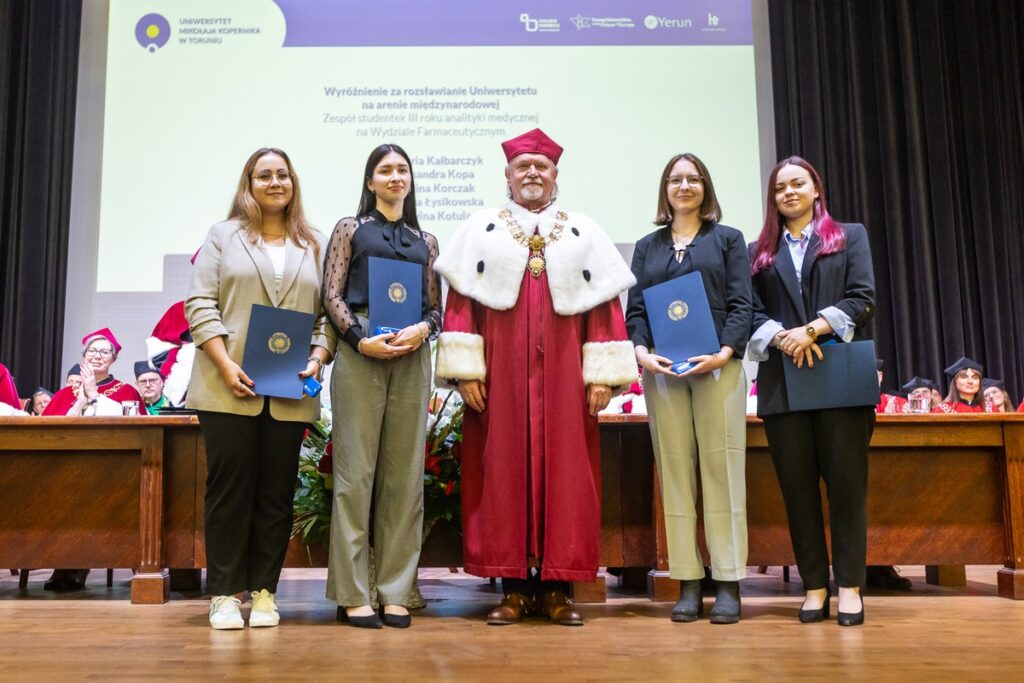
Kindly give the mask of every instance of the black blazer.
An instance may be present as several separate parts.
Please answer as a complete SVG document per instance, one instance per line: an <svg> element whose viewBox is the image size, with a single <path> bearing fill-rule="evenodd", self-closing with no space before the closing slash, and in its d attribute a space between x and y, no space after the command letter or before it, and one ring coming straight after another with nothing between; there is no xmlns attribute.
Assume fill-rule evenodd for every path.
<svg viewBox="0 0 1024 683"><path fill-rule="evenodd" d="M688 250L691 272L696 271L701 274L720 343L734 349L736 359L742 358L750 335L752 307L750 268L748 254L742 233L733 227L705 222L702 226ZM636 243L631 268L637 282L629 291L626 316L627 330L634 345L643 345L650 348L654 345L642 293L644 289L664 282L670 261L674 256L670 227L663 227L647 235Z"/></svg>
<svg viewBox="0 0 1024 683"><path fill-rule="evenodd" d="M753 331L770 320L778 321L786 329L805 325L819 316L817 312L832 305L849 316L856 325L855 339L869 338L863 327L873 315L875 304L873 267L865 227L861 224L840 224L846 239L845 249L837 253L818 257L820 239L816 231L812 234L801 269L802 288L796 277L795 266L784 238L781 234L774 263L753 276ZM757 378L758 416L788 412L782 362L793 362L775 347L769 347L769 359L760 363ZM753 261L756 245L750 244L750 257Z"/></svg>

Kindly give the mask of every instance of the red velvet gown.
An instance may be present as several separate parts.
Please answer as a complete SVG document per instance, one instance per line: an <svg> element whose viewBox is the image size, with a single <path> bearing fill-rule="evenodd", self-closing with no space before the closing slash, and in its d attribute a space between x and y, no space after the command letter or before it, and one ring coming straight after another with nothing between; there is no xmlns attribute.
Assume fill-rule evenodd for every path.
<svg viewBox="0 0 1024 683"><path fill-rule="evenodd" d="M952 402L943 402L931 410L932 413L981 413L990 412L986 408L984 403L969 404L961 401L956 401Z"/></svg>
<svg viewBox="0 0 1024 683"><path fill-rule="evenodd" d="M623 316L618 296L583 313L562 317L553 310L546 272L535 278L525 270L516 306L506 311L491 309L449 288L444 323L445 331L478 334L484 338L487 402L483 414L466 407L464 423L461 490L463 515L464 568L479 576L526 578L529 556L541 559L542 580L594 581L598 564L601 522L600 445L597 419L588 414L585 388L582 376L582 344L627 340Z"/></svg>
<svg viewBox="0 0 1024 683"><path fill-rule="evenodd" d="M117 380L110 376L103 382L97 385L98 393L116 402L133 400L138 402L140 415L147 414L145 403L134 386ZM71 386L65 386L54 394L51 401L42 414L46 416L66 416L70 408L75 404L77 399Z"/></svg>
<svg viewBox="0 0 1024 683"><path fill-rule="evenodd" d="M18 410L22 410L21 402L13 379L9 371L4 365L0 364L0 402L5 403Z"/></svg>
<svg viewBox="0 0 1024 683"><path fill-rule="evenodd" d="M898 413L902 412L904 407L907 403L907 399L897 396L882 393L880 397L880 401L876 406L876 413L883 414L890 403L895 403L895 412Z"/></svg>

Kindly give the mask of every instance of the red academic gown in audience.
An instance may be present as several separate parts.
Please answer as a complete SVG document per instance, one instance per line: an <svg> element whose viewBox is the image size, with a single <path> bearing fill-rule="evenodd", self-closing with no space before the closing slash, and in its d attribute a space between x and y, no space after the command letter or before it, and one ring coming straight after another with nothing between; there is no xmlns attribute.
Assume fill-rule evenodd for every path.
<svg viewBox="0 0 1024 683"><path fill-rule="evenodd" d="M931 410L932 413L982 413L991 412L990 408L985 403L979 402L971 404L959 401L953 402L942 402Z"/></svg>
<svg viewBox="0 0 1024 683"><path fill-rule="evenodd" d="M876 406L876 413L880 414L885 413L890 403L894 404L894 410L897 414L902 412L907 403L907 399L897 396L882 393L880 397L880 401Z"/></svg>
<svg viewBox="0 0 1024 683"><path fill-rule="evenodd" d="M0 402L7 404L18 410L21 410L21 403L13 378L7 368L2 364L0 364Z"/></svg>
<svg viewBox="0 0 1024 683"><path fill-rule="evenodd" d="M125 401L137 401L139 405L139 415L147 414L145 403L135 387L111 376L97 384L98 394L118 403ZM69 386L65 386L54 394L51 401L42 414L46 416L66 416L77 400L73 388Z"/></svg>

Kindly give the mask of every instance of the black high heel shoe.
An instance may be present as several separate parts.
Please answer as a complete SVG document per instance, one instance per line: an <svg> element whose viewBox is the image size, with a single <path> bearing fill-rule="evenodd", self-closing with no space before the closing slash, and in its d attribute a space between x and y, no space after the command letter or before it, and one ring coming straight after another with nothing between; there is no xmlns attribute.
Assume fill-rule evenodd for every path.
<svg viewBox="0 0 1024 683"><path fill-rule="evenodd" d="M389 627L400 628L407 628L411 626L411 615L409 614L402 615L394 614L390 614L384 611L384 606L381 604L380 611L380 616L384 625Z"/></svg>
<svg viewBox="0 0 1024 683"><path fill-rule="evenodd" d="M348 622L351 626L359 628L380 629L384 627L379 617L376 613L365 616L353 616L348 614L345 607L339 606L337 609L336 619L340 622Z"/></svg>
<svg viewBox="0 0 1024 683"><path fill-rule="evenodd" d="M852 626L863 625L865 618L864 604L862 595L858 595L861 604L860 611L856 613L850 613L839 611L837 613L837 621L840 626Z"/></svg>
<svg viewBox="0 0 1024 683"><path fill-rule="evenodd" d="M830 610L830 603L831 593L830 589L826 589L826 596L823 604L821 608L813 610L808 610L800 609L798 616L800 623L814 623L821 622L829 618Z"/></svg>

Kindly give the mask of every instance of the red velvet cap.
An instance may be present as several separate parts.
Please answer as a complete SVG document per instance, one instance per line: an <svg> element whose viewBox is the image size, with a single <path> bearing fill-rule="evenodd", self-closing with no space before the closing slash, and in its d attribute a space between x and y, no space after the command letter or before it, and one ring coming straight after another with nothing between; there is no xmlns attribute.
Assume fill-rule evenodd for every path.
<svg viewBox="0 0 1024 683"><path fill-rule="evenodd" d="M100 337L104 338L110 342L116 354L119 353L122 348L113 333L109 328L102 328L83 337L82 342L83 348L87 347L90 342Z"/></svg>
<svg viewBox="0 0 1024 683"><path fill-rule="evenodd" d="M551 159L556 166L564 149L548 136L541 129L537 128L501 143L507 161L511 162L513 158L521 154L528 153L541 154Z"/></svg>

